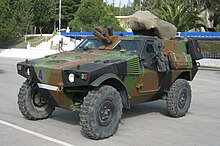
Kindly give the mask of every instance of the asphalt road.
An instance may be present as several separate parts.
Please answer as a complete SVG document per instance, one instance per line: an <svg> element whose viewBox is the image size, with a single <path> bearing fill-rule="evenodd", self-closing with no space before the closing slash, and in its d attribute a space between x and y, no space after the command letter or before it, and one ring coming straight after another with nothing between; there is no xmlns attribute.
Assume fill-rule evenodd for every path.
<svg viewBox="0 0 220 146"><path fill-rule="evenodd" d="M193 94L191 107L188 114L184 117L180 118L171 118L167 116L166 106L164 101L159 101L132 106L132 110L123 110L123 117L118 130L115 135L107 139L95 141L87 138L81 134L81 128L79 124L79 118L78 113L57 108L56 110L49 119L38 121L30 121L24 118L18 109L17 102L17 97L18 91L22 83L26 79L16 74L16 63L23 59L7 58L0 57L0 140L0 145L3 146L54 146L59 145L92 146L135 146L158 145L168 146L173 145L201 146L206 145L214 146L220 145L220 87L220 71L214 71L200 70L192 83L191 83Z"/></svg>

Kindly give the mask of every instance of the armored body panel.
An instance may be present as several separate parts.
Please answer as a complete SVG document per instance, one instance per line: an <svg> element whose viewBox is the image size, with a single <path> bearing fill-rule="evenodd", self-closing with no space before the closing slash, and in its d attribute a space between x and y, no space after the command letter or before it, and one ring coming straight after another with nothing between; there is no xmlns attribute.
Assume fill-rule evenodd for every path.
<svg viewBox="0 0 220 146"><path fill-rule="evenodd" d="M19 93L19 107L23 115L30 119L42 119L47 117L51 114L52 110L56 106L70 110L80 111L81 122L82 128L88 131L88 120L95 117L86 118L91 116L90 111L95 112L92 114L97 114L97 119L99 127L103 127L107 128L112 126L116 128L122 113L121 108L130 108L130 105L160 99L167 99L170 103L171 88L181 83L185 83L185 80L192 81L198 69L196 60L201 58L199 44L194 40L187 41L163 40L156 37L144 36L123 37L121 36L112 36L112 31L110 26L107 30L97 27L94 33L97 38L86 38L74 51L64 52L33 60L26 60L17 64L18 73L28 80L23 84ZM113 134L115 129L106 135L98 135L102 132L98 127L98 131L90 131L85 133L90 137L94 139L98 139L107 137ZM27 109L24 98L29 98L33 99L33 107L37 107L33 113ZM183 97L179 99L185 108L186 100L184 97L188 97L188 87L180 92ZM174 116L183 116L188 110L188 104L182 115L178 113L170 114ZM39 108L43 108L44 113L37 114ZM88 107L94 110L87 111ZM116 117L116 122L113 122Z"/></svg>

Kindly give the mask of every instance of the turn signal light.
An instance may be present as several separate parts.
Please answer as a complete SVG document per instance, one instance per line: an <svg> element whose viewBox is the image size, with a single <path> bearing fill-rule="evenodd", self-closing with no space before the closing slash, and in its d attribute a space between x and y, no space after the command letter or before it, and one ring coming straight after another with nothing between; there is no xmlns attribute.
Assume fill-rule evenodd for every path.
<svg viewBox="0 0 220 146"><path fill-rule="evenodd" d="M86 73L82 73L81 76L82 81L83 80L87 80L88 78L88 74Z"/></svg>

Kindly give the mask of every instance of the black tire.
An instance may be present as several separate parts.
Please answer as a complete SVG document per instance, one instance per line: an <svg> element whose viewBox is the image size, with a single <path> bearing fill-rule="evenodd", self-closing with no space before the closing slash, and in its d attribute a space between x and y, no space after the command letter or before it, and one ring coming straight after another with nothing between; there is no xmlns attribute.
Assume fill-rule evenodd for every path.
<svg viewBox="0 0 220 146"><path fill-rule="evenodd" d="M51 105L43 100L41 95L37 88L36 89L36 84L31 85L28 81L28 80L24 82L19 91L18 98L18 102L19 109L24 116L25 117L30 120L39 120L48 118L54 110L56 108L52 105ZM35 102L40 95L41 100L40 102L38 98L38 103Z"/></svg>
<svg viewBox="0 0 220 146"><path fill-rule="evenodd" d="M187 80L183 79L177 79L170 88L169 93L168 91L167 102L167 109L170 116L178 118L179 117L185 116L188 111L190 107L191 99L191 88Z"/></svg>
<svg viewBox="0 0 220 146"><path fill-rule="evenodd" d="M122 114L122 100L119 93L116 89L111 86L104 85L99 88L100 89L89 91L87 95L84 99L84 101L81 107L80 118L80 124L82 127L82 132L86 134L89 137L93 139L101 139L106 138L112 135L117 131L118 127Z"/></svg>

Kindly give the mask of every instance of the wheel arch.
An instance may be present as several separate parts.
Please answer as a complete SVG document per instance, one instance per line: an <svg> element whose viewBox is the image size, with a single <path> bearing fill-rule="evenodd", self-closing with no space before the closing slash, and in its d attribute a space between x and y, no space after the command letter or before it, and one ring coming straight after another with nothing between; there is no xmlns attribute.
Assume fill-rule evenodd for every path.
<svg viewBox="0 0 220 146"><path fill-rule="evenodd" d="M120 94L120 95L122 98L122 102L124 107L130 109L130 104L128 98L128 94L126 88L123 83L116 74L110 73L106 74L105 74L101 76L91 83L90 85L94 87L99 87L101 85L109 85L117 89L117 90Z"/></svg>
<svg viewBox="0 0 220 146"><path fill-rule="evenodd" d="M189 71L185 71L187 72L182 72L178 77L177 79L184 79L188 81L189 81L193 80L191 79L191 75Z"/></svg>

